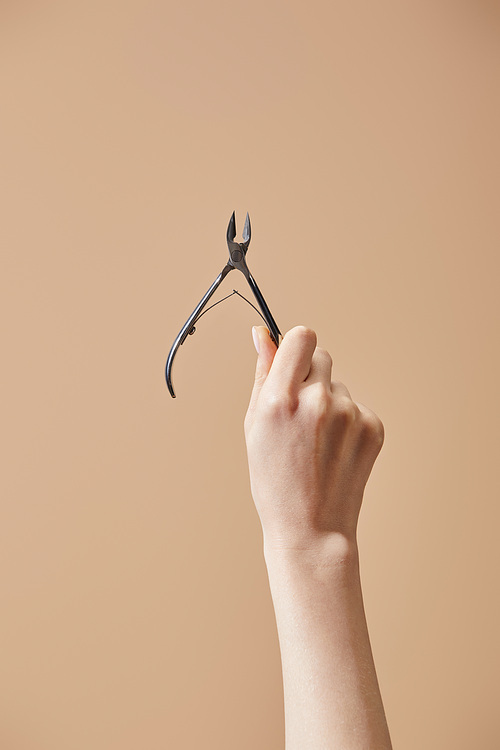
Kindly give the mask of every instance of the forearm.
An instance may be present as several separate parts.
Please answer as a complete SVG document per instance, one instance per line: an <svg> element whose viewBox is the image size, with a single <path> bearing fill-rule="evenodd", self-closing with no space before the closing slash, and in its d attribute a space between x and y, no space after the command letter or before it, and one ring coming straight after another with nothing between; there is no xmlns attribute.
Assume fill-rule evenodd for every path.
<svg viewBox="0 0 500 750"><path fill-rule="evenodd" d="M356 543L332 535L316 553L304 550L264 550L276 617L282 660L285 706L286 750L391 750L391 743L374 665L364 611L359 573L359 561Z"/></svg>

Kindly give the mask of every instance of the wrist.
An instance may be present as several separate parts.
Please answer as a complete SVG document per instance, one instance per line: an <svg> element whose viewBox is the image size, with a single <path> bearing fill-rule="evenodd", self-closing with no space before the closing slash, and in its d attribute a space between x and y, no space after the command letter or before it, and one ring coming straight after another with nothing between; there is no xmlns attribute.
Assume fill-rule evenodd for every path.
<svg viewBox="0 0 500 750"><path fill-rule="evenodd" d="M350 575L359 572L359 555L356 537L350 538L338 533L331 533L319 537L305 546L288 546L268 540L264 534L264 557L268 570L282 570L305 574L312 574L316 577L336 575L340 573Z"/></svg>

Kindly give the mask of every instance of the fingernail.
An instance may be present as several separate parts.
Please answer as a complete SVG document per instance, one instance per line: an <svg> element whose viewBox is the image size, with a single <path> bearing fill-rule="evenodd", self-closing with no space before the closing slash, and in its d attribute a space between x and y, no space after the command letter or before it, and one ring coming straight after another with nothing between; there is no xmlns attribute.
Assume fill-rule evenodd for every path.
<svg viewBox="0 0 500 750"><path fill-rule="evenodd" d="M259 337L255 326L253 327L252 328L252 335L254 343L255 348L257 352L257 354L259 354L260 348Z"/></svg>

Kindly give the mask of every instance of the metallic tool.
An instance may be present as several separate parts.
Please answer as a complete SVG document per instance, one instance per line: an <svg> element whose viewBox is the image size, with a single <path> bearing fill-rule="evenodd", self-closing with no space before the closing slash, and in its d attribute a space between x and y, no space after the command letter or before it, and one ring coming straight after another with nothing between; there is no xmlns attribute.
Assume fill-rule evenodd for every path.
<svg viewBox="0 0 500 750"><path fill-rule="evenodd" d="M203 310L214 293L229 272L236 269L242 272L249 284L260 308L260 312L269 330L270 336L278 347L280 343L281 334L258 286L248 268L246 261L246 257L251 237L251 230L250 219L247 213L242 236L244 241L240 243L234 241L236 234L235 212L233 211L227 229L227 241L229 252L229 260L194 310L176 338L171 348L167 359L165 372L167 385L171 396L175 399L175 394L172 383L172 365L179 346L183 344L187 337L195 332L195 325L200 317L204 314ZM235 294L241 295L237 291L233 290Z"/></svg>

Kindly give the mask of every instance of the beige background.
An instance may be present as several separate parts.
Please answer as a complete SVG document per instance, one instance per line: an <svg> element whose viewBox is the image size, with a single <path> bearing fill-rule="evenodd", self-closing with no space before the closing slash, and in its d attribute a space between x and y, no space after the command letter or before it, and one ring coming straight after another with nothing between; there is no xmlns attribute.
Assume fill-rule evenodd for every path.
<svg viewBox="0 0 500 750"><path fill-rule="evenodd" d="M261 532L250 494L242 426L256 362L249 328L260 319L242 300L230 299L205 316L174 362L175 402L168 396L163 373L165 358L177 332L226 261L225 229L234 208L240 232L247 209L254 227L248 262L283 332L297 324L312 326L335 359L335 376L385 421L386 442L367 489L359 532L364 593L373 648L394 746L408 750L499 748L498 699L499 354L498 350L500 10L497 2L342 2L101 0L12 2L0 5L2 421L0 531L0 746L6 750L250 749L283 747L282 691L278 645L261 546ZM246 281L235 272L219 290L247 292Z"/></svg>

